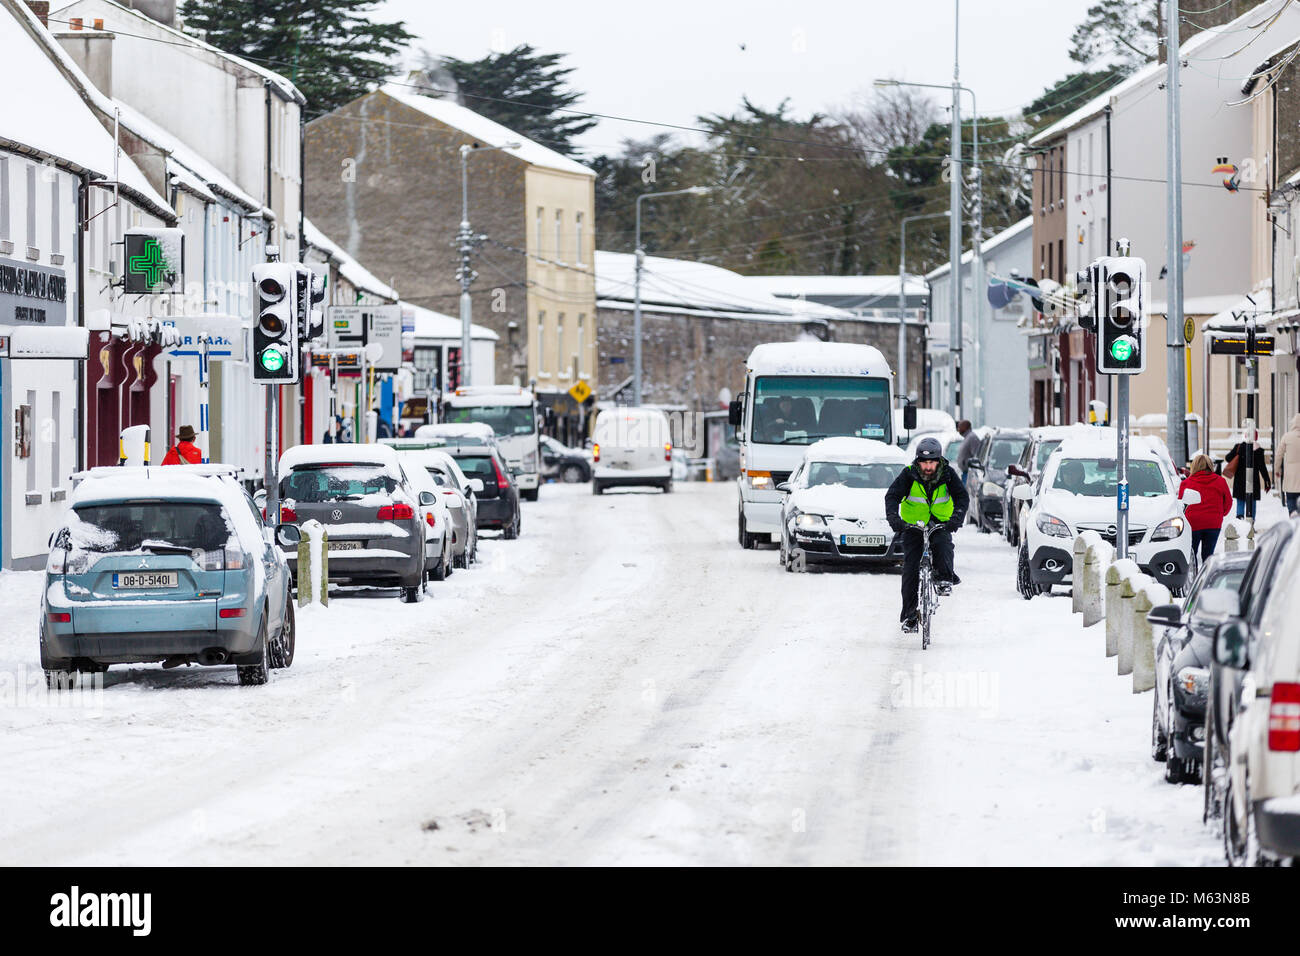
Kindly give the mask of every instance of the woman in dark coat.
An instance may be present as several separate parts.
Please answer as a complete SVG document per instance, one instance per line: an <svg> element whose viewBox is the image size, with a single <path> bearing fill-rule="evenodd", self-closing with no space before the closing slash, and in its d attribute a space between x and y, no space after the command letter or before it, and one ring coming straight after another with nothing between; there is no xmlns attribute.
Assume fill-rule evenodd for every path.
<svg viewBox="0 0 1300 956"><path fill-rule="evenodd" d="M1232 478L1233 496L1236 500L1236 516L1240 518L1245 517L1246 503L1248 497L1255 502L1259 501L1261 484L1265 491L1271 492L1271 479L1266 466L1264 452L1257 442L1244 441L1234 446L1224 461L1225 467L1236 460L1236 466ZM1252 471L1251 487L1248 492L1246 484L1246 473L1248 460ZM1253 455L1250 454L1253 446Z"/></svg>

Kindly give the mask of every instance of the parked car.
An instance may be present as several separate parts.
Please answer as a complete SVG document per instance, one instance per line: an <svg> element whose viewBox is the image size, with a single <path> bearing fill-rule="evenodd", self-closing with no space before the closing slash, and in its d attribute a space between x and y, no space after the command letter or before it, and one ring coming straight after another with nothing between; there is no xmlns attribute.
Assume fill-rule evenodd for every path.
<svg viewBox="0 0 1300 956"><path fill-rule="evenodd" d="M477 509L478 495L484 487L482 480L468 478L453 458L443 450L442 440L427 441L420 439L390 439L384 441L396 449L408 471L423 470L432 478L449 512L452 533L453 567L465 568L477 559Z"/></svg>
<svg viewBox="0 0 1300 956"><path fill-rule="evenodd" d="M1003 517L1003 487L1007 478L1007 468L1017 460L1029 442L1030 436L1028 429L994 428L982 439L975 459L969 463L966 484L976 525L981 532L990 533L1000 528Z"/></svg>
<svg viewBox="0 0 1300 956"><path fill-rule="evenodd" d="M913 433L913 437L906 443L906 454L909 462L915 459L916 448L924 438L934 438L938 440L943 448L944 457L956 468L956 456L964 439L958 431L951 431L928 433Z"/></svg>
<svg viewBox="0 0 1300 956"><path fill-rule="evenodd" d="M443 449L452 458L471 484L477 479L482 490L476 489L476 529L500 529L505 539L516 539L521 531L520 494L512 474L495 442L479 443L471 437L447 444Z"/></svg>
<svg viewBox="0 0 1300 956"><path fill-rule="evenodd" d="M278 470L280 478L281 521L296 524L313 518L328 529L328 574L330 583L399 587L402 600L411 604L422 599L426 570L427 523L423 520L423 508L433 500L430 492L418 492L404 471L394 449L383 444L298 445L282 454ZM297 575L297 550L287 556L292 570Z"/></svg>
<svg viewBox="0 0 1300 956"><path fill-rule="evenodd" d="M591 480L592 468L589 451L569 448L550 436L541 436L542 474L544 479L558 480L564 483L583 483Z"/></svg>
<svg viewBox="0 0 1300 956"><path fill-rule="evenodd" d="M71 687L78 672L103 672L112 664L161 662L166 668L183 664L235 665L240 685L264 685L271 670L291 666L295 650L295 622L289 566L264 529L260 512L230 470L216 464L181 467L120 467L91 469L75 489L61 527L52 538L41 605L39 632L40 660L49 688ZM284 546L297 543L298 528L280 525L275 535Z"/></svg>
<svg viewBox="0 0 1300 956"><path fill-rule="evenodd" d="M425 530L426 578L433 581L443 581L453 571L454 535L450 514L440 487L428 471L416 463L403 461L403 469L420 501L420 515L427 526ZM406 457L399 453L399 458Z"/></svg>
<svg viewBox="0 0 1300 956"><path fill-rule="evenodd" d="M1216 629L1206 716L1204 773L1206 817L1219 817L1227 861L1233 865L1254 864L1300 855L1300 808L1288 811L1281 797L1294 799L1297 777L1294 750L1300 750L1300 742L1281 734L1274 738L1269 725L1278 731L1300 730L1300 694L1295 694L1300 640L1294 585L1300 549L1299 521L1278 522L1260 534L1227 619Z"/></svg>
<svg viewBox="0 0 1300 956"><path fill-rule="evenodd" d="M902 562L901 540L895 537L886 517L884 495L891 483L910 462L906 454L898 447L869 439L840 437L820 440L809 446L803 461L777 490L782 492L780 546L780 561L787 571L804 570L809 563L833 563L849 565L892 565Z"/></svg>
<svg viewBox="0 0 1300 956"><path fill-rule="evenodd" d="M1091 438L1068 437L1050 458L1036 486L1020 485L1015 489L1016 500L1033 501L1032 508L1024 516L1017 572L1017 589L1027 599L1070 581L1073 562L1072 540L1079 531L1093 530L1112 544L1116 542L1115 505L1117 490L1117 463L1109 443ZM1128 472L1130 515L1127 550L1143 572L1150 574L1178 595L1186 585L1191 551L1191 529L1183 514L1183 502L1177 498L1178 479L1168 462L1141 437L1131 439Z"/></svg>
<svg viewBox="0 0 1300 956"><path fill-rule="evenodd" d="M1154 627L1156 679L1153 707L1151 752L1154 760L1165 764L1165 780L1170 783L1200 783L1202 776L1206 706L1215 628L1225 620L1224 605L1214 600L1217 590L1236 595L1252 553L1244 551L1219 553L1204 565L1182 602L1153 608L1148 616Z"/></svg>
<svg viewBox="0 0 1300 956"><path fill-rule="evenodd" d="M1030 437L1017 461L1007 467L1007 477L1003 484L1003 535L1012 546L1020 546L1021 516L1031 506L1032 502L1018 501L1013 494L1015 488L1022 484L1034 485L1051 455L1076 426L1043 426L1028 430Z"/></svg>
<svg viewBox="0 0 1300 956"><path fill-rule="evenodd" d="M662 410L645 406L607 408L599 412L593 431L593 493L599 495L608 487L647 486L660 487L666 493L671 493L673 485L671 432L668 418Z"/></svg>

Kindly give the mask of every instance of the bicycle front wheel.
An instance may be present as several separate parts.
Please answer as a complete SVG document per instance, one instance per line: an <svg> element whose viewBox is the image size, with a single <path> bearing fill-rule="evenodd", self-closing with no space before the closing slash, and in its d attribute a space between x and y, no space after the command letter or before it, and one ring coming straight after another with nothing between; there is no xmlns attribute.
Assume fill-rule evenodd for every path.
<svg viewBox="0 0 1300 956"><path fill-rule="evenodd" d="M927 649L930 641L930 628L933 605L934 590L933 589L931 569L928 564L923 564L919 574L918 597L917 603L919 631L921 638L922 649Z"/></svg>

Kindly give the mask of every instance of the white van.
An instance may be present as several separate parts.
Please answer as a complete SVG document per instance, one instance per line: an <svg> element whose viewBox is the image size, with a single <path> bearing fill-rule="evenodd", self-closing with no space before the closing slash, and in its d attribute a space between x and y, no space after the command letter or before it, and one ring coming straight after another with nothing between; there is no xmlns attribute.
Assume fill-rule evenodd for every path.
<svg viewBox="0 0 1300 956"><path fill-rule="evenodd" d="M602 494L605 488L619 486L659 486L667 493L672 491L672 446L669 420L662 410L643 406L609 408L599 412L593 431L592 484L593 494Z"/></svg>
<svg viewBox="0 0 1300 956"><path fill-rule="evenodd" d="M892 411L893 373L881 351L865 344L811 342L762 343L748 357L744 394L730 404L729 417L740 446L738 533L740 544L747 549L781 531L781 496L775 487L788 481L793 470L802 462L809 445L828 437L868 438L891 445L896 439Z"/></svg>
<svg viewBox="0 0 1300 956"><path fill-rule="evenodd" d="M540 435L536 399L530 390L517 386L495 385L491 386L469 386L457 389L445 397L443 421L450 423L483 423L492 427L507 464L515 478L521 499L536 501L540 484Z"/></svg>

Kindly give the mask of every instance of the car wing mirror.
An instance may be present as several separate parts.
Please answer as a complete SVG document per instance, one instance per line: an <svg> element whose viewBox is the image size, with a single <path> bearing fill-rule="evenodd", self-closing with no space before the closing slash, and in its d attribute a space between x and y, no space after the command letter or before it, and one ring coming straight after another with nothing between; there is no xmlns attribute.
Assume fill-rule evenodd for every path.
<svg viewBox="0 0 1300 956"><path fill-rule="evenodd" d="M1033 488L1029 485L1017 485L1012 491L1012 495L1014 499L1022 501L1030 501L1033 497Z"/></svg>
<svg viewBox="0 0 1300 956"><path fill-rule="evenodd" d="M743 405L741 399L735 399L730 402L728 406L728 423L733 426L738 427L741 425L743 410Z"/></svg>
<svg viewBox="0 0 1300 956"><path fill-rule="evenodd" d="M1248 647L1250 629L1247 623L1239 619L1232 619L1218 626L1215 631L1214 650L1214 661L1222 666L1244 671L1249 666Z"/></svg>
<svg viewBox="0 0 1300 956"><path fill-rule="evenodd" d="M302 536L300 528L294 524L282 523L277 525L275 532L276 540L282 545L287 547L296 546L301 540Z"/></svg>
<svg viewBox="0 0 1300 956"><path fill-rule="evenodd" d="M1147 613L1147 619L1152 625L1166 627L1178 627L1182 625L1181 608L1176 604L1167 604L1154 607Z"/></svg>
<svg viewBox="0 0 1300 956"><path fill-rule="evenodd" d="M425 507L432 506L437 500L435 495L431 492L425 491L421 491L418 496L418 502L421 507Z"/></svg>
<svg viewBox="0 0 1300 956"><path fill-rule="evenodd" d="M1194 489L1187 489L1181 494L1181 499L1185 508L1189 506L1199 505L1202 500L1200 493Z"/></svg>
<svg viewBox="0 0 1300 956"><path fill-rule="evenodd" d="M790 493L792 489L790 482L783 482L776 485L776 490L784 494Z"/></svg>
<svg viewBox="0 0 1300 956"><path fill-rule="evenodd" d="M470 478L468 481L468 485L471 490L476 493L482 493L484 489L484 484L481 478Z"/></svg>
<svg viewBox="0 0 1300 956"><path fill-rule="evenodd" d="M903 427L904 431L910 432L915 430L917 426L917 407L909 402L903 406Z"/></svg>

